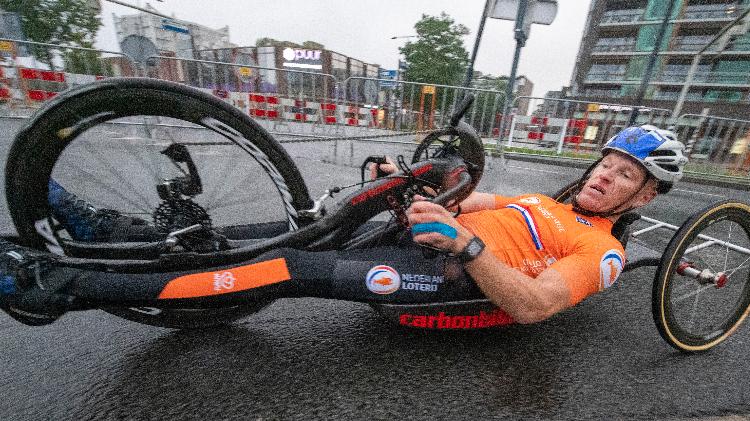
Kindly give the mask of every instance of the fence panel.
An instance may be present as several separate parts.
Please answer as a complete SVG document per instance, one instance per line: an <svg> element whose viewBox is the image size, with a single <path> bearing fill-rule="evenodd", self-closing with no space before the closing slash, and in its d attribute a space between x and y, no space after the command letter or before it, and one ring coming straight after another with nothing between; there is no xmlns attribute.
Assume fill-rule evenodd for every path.
<svg viewBox="0 0 750 421"><path fill-rule="evenodd" d="M45 101L55 96L66 89L107 77L116 76L137 76L137 68L132 59L123 53L94 49L10 39L0 39L0 115L28 116Z"/></svg>
<svg viewBox="0 0 750 421"><path fill-rule="evenodd" d="M335 107L334 97L339 88L335 78L330 74L206 60L159 56L154 56L147 59L145 72L148 77L179 82L195 87L221 98L244 111L261 122L270 129L299 133L315 133L325 129L327 125L337 123L330 119L330 110Z"/></svg>
<svg viewBox="0 0 750 421"><path fill-rule="evenodd" d="M629 105L561 99L521 96L514 99L514 107L517 111L510 118L509 130L502 136L506 146L536 149L546 149L558 154L566 152L596 154L603 144L611 137L628 125L633 113L637 111L636 125L651 124L661 127L667 127L670 123L670 111L666 109L651 108Z"/></svg>
<svg viewBox="0 0 750 421"><path fill-rule="evenodd" d="M731 119L707 115L685 114L678 117L674 125L679 137L686 143L686 151L690 160L687 170L695 173L716 176L750 176L750 120Z"/></svg>
<svg viewBox="0 0 750 421"><path fill-rule="evenodd" d="M350 77L342 83L342 95L338 101L344 112L344 125L358 127L360 133L371 133L374 129L397 132L420 132L432 130L447 125L454 109L467 92L475 95L474 104L464 117L466 122L471 125L484 137L497 136L504 93L499 91L444 85L439 85L363 77Z"/></svg>

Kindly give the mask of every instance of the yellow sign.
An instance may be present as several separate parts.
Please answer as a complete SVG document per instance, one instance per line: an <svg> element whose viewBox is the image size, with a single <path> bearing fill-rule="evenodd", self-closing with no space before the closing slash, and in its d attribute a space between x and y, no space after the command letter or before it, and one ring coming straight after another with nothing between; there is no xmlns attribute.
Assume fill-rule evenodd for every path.
<svg viewBox="0 0 750 421"><path fill-rule="evenodd" d="M426 85L422 87L422 94L433 94L434 96L436 89L436 87L432 85Z"/></svg>
<svg viewBox="0 0 750 421"><path fill-rule="evenodd" d="M13 42L7 41L0 41L0 51L9 52L13 52L14 48Z"/></svg>
<svg viewBox="0 0 750 421"><path fill-rule="evenodd" d="M252 68L246 67L239 67L238 70L239 75L242 77L250 77L252 74Z"/></svg>
<svg viewBox="0 0 750 421"><path fill-rule="evenodd" d="M600 109L600 105L598 104L588 104L587 111L590 112L598 112Z"/></svg>

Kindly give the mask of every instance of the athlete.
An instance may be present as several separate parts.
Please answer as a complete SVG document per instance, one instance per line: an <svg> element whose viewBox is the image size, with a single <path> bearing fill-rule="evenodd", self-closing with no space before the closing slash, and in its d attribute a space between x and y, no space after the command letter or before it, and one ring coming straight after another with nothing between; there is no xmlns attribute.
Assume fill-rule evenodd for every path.
<svg viewBox="0 0 750 421"><path fill-rule="evenodd" d="M603 157L588 169L578 184L571 204L562 204L540 194L529 194L513 197L474 192L460 204L461 214L455 219L451 211L428 201L415 201L407 212L415 242L458 255L465 269L488 299L511 316L516 323L534 323L545 319L612 285L622 271L625 261L623 246L611 234L613 224L625 213L646 205L658 194L669 191L673 183L680 179L687 159L683 154L683 145L672 132L645 125L625 129L608 141L603 148ZM383 172L392 172L396 167L390 163L379 165Z"/></svg>
<svg viewBox="0 0 750 421"><path fill-rule="evenodd" d="M672 133L652 126L626 128L603 147L603 157L588 169L577 185L572 204L559 204L547 196L530 194L511 198L476 192L460 203L462 214L457 217L441 206L422 200L412 203L407 213L413 241L452 254L455 258L426 259L412 241L365 250L316 252L288 249L271 251L257 258L283 257L289 262L291 275L300 285L311 285L311 291L332 298L367 300L381 294L408 296L420 302L429 301L431 295L420 292L425 288L445 296L465 290L472 296L485 296L503 311L503 324L539 322L612 285L622 271L625 259L622 245L611 234L613 223L624 213L647 204L659 193L666 193L682 175L682 168L687 160L682 153L683 146ZM58 311L31 295L38 292L44 298L49 296L35 286L41 277L55 280L54 269L36 266L28 279L13 278L17 266L45 260L43 253L2 241L0 249L0 271L0 309L26 324L44 324L52 322L62 314L66 303L53 302L63 310ZM117 241L124 231L138 234L149 226L146 222L92 208L51 180L48 199L55 215L72 237L86 241ZM386 278L370 279L374 269L398 267L406 281L399 287ZM382 164L381 169L388 173L397 170L392 164ZM328 292L324 294L314 289L320 287ZM436 285L420 282L427 278ZM55 284L64 287L65 278Z"/></svg>

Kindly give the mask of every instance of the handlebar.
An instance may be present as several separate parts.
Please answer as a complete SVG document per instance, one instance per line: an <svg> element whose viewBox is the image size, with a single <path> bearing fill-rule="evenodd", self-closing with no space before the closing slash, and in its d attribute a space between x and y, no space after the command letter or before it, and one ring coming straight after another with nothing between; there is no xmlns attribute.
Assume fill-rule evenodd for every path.
<svg viewBox="0 0 750 421"><path fill-rule="evenodd" d="M455 186L448 189L443 192L431 200L434 203L445 206L461 192L465 188L472 182L472 177L467 171L460 173L458 182Z"/></svg>
<svg viewBox="0 0 750 421"><path fill-rule="evenodd" d="M450 120L450 127L456 127L463 116L468 110L472 104L475 98L473 94L467 93L464 97L462 101L458 106L455 111Z"/></svg>

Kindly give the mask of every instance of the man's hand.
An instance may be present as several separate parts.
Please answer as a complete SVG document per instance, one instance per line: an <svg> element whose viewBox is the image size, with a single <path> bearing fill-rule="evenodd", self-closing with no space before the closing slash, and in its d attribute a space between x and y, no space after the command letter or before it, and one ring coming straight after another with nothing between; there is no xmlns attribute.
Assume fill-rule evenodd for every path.
<svg viewBox="0 0 750 421"><path fill-rule="evenodd" d="M370 178L373 180L377 178L378 169L383 172L389 175L394 173L398 171L398 167L390 157L386 156L386 163L380 164L371 164L369 168L370 170Z"/></svg>
<svg viewBox="0 0 750 421"><path fill-rule="evenodd" d="M427 230L413 233L414 242L455 254L460 253L466 246L471 238L473 238L473 234L459 224L450 212L440 205L425 201L415 201L407 211L407 215L410 225L413 229L416 224L429 224L419 226ZM453 230L455 230L455 237L453 237Z"/></svg>

